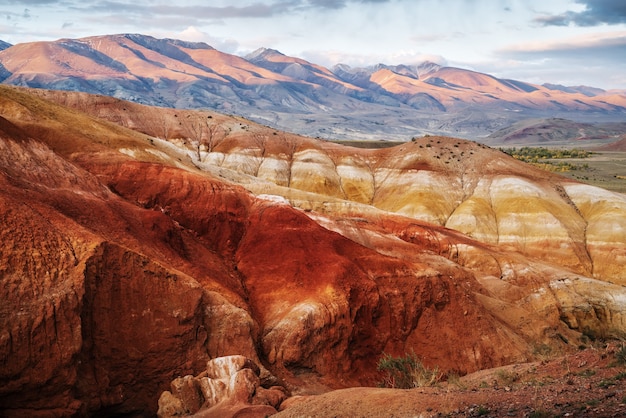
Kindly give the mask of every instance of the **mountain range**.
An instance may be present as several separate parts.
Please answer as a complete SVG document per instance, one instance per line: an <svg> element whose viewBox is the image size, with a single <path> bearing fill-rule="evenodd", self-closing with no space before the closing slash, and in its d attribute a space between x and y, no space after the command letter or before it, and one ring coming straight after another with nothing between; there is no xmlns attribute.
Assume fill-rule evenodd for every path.
<svg viewBox="0 0 626 418"><path fill-rule="evenodd" d="M244 116L259 123L314 137L338 139L378 139L407 141L413 137L428 134L443 134L472 139L481 138L521 120L532 118L565 118L580 122L600 122L623 121L626 114L626 91L609 91L583 86L538 85L516 80L501 79L487 74L425 62L418 65L379 65L363 68L354 68L341 64L328 68L263 47L244 58L221 52L204 43L155 38L137 34L121 34L12 45L4 43L0 47L0 81L5 84L51 89L70 90L107 95L144 104L181 108L203 108Z"/></svg>

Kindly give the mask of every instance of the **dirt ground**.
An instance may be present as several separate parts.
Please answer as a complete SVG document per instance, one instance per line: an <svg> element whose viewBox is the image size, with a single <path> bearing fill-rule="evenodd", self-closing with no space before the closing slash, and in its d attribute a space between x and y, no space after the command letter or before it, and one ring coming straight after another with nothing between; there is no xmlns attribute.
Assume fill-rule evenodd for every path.
<svg viewBox="0 0 626 418"><path fill-rule="evenodd" d="M585 349L572 354L537 362L514 365L482 371L441 383L435 387L410 389L354 388L339 390L316 396L290 398L283 403L282 410L274 417L482 417L626 417L626 365L617 361L617 354L624 343L612 343Z"/></svg>

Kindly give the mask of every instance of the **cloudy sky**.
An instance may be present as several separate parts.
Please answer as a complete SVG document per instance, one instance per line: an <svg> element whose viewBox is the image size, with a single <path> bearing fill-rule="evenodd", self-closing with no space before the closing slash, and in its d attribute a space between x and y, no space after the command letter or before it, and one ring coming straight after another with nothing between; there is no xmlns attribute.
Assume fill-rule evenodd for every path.
<svg viewBox="0 0 626 418"><path fill-rule="evenodd" d="M626 0L210 0L0 0L0 39L11 44L108 34L133 33L205 42L224 52L243 55L261 47L267 47L326 66L343 63L353 66L364 66L378 63L395 64L413 64L428 60L529 82L626 89Z"/></svg>

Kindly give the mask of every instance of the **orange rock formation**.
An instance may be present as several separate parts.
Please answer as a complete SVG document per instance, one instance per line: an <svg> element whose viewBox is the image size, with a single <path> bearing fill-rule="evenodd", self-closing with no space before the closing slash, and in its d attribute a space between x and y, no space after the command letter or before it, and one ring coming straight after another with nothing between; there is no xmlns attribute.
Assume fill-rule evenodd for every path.
<svg viewBox="0 0 626 418"><path fill-rule="evenodd" d="M336 388L377 383L376 362L383 352L399 355L412 350L429 365L464 373L532 358L541 343L562 351L576 346L581 333L625 330L624 258L626 253L626 197L535 170L478 144L448 138L430 137L385 150L360 150L278 132L241 119L215 114L149 108L102 97L1 87L0 106L0 282L0 409L4 415L156 414L159 397L176 377L201 374L210 358L240 354L260 365L259 388L282 386L292 394L321 392ZM206 141L196 146L182 121L199 116L209 127L217 123L222 129L210 152Z"/></svg>

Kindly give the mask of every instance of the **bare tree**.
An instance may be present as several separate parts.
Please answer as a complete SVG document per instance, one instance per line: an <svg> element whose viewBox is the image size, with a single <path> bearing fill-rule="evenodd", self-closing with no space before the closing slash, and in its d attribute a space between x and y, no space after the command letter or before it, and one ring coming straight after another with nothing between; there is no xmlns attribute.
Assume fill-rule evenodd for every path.
<svg viewBox="0 0 626 418"><path fill-rule="evenodd" d="M203 143L202 143L206 125L206 122L198 114L194 113L192 114L188 114L182 119L182 123L187 139L187 143L192 146L196 154L198 161L201 161L201 150Z"/></svg>
<svg viewBox="0 0 626 418"><path fill-rule="evenodd" d="M258 178L259 171L262 164L266 156L267 146L267 136L261 133L257 132L252 135L252 139L257 149L257 164L254 170L254 176Z"/></svg>
<svg viewBox="0 0 626 418"><path fill-rule="evenodd" d="M170 121L166 112L159 112L160 118L156 121L155 129L158 129L162 139L168 140L172 127L171 121Z"/></svg>
<svg viewBox="0 0 626 418"><path fill-rule="evenodd" d="M288 139L285 133L281 133L279 138L286 152L287 170L287 187L291 187L292 171L294 157L298 147L298 143L294 138Z"/></svg>
<svg viewBox="0 0 626 418"><path fill-rule="evenodd" d="M213 152L214 148L226 137L228 133L226 129L217 123L209 123L207 120L206 129L206 135L203 139L203 144L206 148L207 152ZM210 119L211 117L210 115L207 119Z"/></svg>
<svg viewBox="0 0 626 418"><path fill-rule="evenodd" d="M391 171L384 166L382 166L383 170L378 170L381 163L378 158L367 155L363 158L363 162L368 169L372 180L372 184L371 195L369 201L369 205L375 206L377 200L378 194L382 185L384 185L391 175ZM379 178L381 174L378 173L386 173L383 178Z"/></svg>
<svg viewBox="0 0 626 418"><path fill-rule="evenodd" d="M201 161L201 151L212 152L217 145L226 137L227 131L218 123L211 123L212 115L205 116L199 113L188 114L184 119L182 119L182 125L187 137L188 144L192 147L196 154L198 161Z"/></svg>

